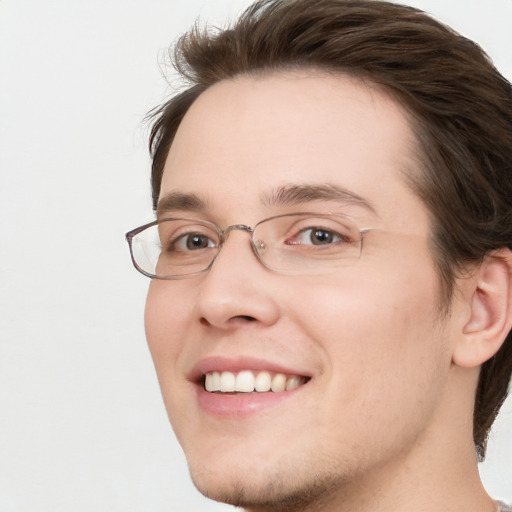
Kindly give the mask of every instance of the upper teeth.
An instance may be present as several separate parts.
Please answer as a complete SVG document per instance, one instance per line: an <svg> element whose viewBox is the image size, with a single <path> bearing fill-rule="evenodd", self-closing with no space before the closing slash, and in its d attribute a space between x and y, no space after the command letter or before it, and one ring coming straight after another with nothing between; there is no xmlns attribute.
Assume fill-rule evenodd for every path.
<svg viewBox="0 0 512 512"><path fill-rule="evenodd" d="M205 376L205 389L210 392L220 391L221 392L269 392L267 391L280 392L286 390L291 390L299 386L305 382L305 378L296 375L288 376L280 373L272 374L268 371L254 372L249 370L245 370L237 373L233 373L228 371L207 373Z"/></svg>

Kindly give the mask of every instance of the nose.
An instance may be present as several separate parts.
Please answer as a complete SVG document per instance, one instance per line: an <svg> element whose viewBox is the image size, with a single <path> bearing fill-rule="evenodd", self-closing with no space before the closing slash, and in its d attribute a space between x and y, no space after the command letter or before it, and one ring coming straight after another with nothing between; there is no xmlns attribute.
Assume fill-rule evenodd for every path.
<svg viewBox="0 0 512 512"><path fill-rule="evenodd" d="M199 291L195 305L195 313L202 324L221 329L232 329L250 323L264 325L271 325L276 322L279 316L279 309L273 291L276 285L277 275L267 270L261 263L253 251L250 242L250 230L245 226L234 226L226 233L226 238L223 246L211 268L202 278Z"/></svg>

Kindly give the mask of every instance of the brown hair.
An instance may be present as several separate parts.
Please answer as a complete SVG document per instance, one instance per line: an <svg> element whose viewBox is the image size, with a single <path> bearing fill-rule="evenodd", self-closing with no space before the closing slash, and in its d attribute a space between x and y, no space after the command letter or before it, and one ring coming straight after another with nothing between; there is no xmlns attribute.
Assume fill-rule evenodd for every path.
<svg viewBox="0 0 512 512"><path fill-rule="evenodd" d="M170 58L190 87L150 114L153 124L150 138L153 202L156 208L165 160L180 122L195 99L212 84L242 74L251 74L288 68L311 68L351 74L380 85L410 113L420 149L419 154L424 172L409 178L415 191L428 207L433 220L432 244L446 304L450 303L455 275L468 263L480 261L488 252L501 247L512 247L512 86L493 66L479 46L414 8L376 0L260 0L246 10L233 26L225 30L200 30L197 25L179 40ZM510 333L500 351L482 366L475 402L474 419L474 440L479 456L484 458L488 433L505 398L512 370L512 339Z"/></svg>

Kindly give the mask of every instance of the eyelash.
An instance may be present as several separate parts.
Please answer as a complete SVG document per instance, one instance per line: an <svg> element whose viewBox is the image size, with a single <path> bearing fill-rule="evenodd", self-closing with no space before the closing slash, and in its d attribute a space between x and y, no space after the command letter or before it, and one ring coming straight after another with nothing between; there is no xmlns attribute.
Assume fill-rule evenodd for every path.
<svg viewBox="0 0 512 512"><path fill-rule="evenodd" d="M293 238L296 240L300 238L310 232L310 237L317 233L327 233L331 239L328 244L321 243L315 244L311 237L311 245L316 246L320 246L331 245L335 243L345 242L349 242L348 238L342 235L338 232L334 230L326 228L315 226L311 226L300 230ZM310 245L302 242L290 241L286 240L287 245Z"/></svg>

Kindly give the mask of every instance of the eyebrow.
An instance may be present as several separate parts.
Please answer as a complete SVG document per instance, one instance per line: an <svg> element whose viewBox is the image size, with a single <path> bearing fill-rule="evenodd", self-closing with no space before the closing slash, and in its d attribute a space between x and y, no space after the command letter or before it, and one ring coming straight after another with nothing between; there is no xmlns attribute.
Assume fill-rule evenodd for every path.
<svg viewBox="0 0 512 512"><path fill-rule="evenodd" d="M294 206L322 200L336 201L346 205L352 205L361 206L376 214L375 209L369 201L361 196L349 190L339 186L330 184L307 184L302 185L292 184L281 186L261 195L261 200L264 205L268 207L285 206ZM175 191L164 195L158 202L156 210L157 217L175 211L189 211L202 212L206 211L209 207L208 201L193 193L186 193Z"/></svg>
<svg viewBox="0 0 512 512"><path fill-rule="evenodd" d="M170 192L158 200L156 211L157 215L161 215L165 213L169 213L173 211L205 211L208 207L207 201L192 193Z"/></svg>
<svg viewBox="0 0 512 512"><path fill-rule="evenodd" d="M344 204L361 206L376 214L375 209L369 201L361 196L345 188L331 184L312 184L299 185L294 184L281 186L269 193L262 194L262 203L269 207L278 206L293 206L321 200L327 200L340 202Z"/></svg>

